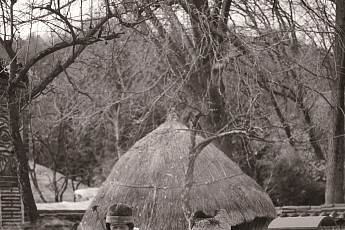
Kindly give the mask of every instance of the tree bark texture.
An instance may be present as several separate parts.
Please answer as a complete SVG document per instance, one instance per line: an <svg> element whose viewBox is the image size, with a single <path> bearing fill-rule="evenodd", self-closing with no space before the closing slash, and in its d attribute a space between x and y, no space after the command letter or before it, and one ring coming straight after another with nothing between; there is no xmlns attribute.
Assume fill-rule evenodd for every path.
<svg viewBox="0 0 345 230"><path fill-rule="evenodd" d="M336 0L336 31L334 53L335 53L336 75L334 79L331 91L332 95L332 131L329 143L329 148L327 160L326 181L325 204L344 203L344 182L343 184L344 176L344 107L344 94L345 72L344 47L345 38L344 34L345 28L345 1L341 0Z"/></svg>

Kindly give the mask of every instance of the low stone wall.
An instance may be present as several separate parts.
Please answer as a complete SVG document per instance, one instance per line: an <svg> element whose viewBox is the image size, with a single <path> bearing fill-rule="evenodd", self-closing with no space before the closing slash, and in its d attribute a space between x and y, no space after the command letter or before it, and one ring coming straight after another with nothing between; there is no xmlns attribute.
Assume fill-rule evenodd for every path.
<svg viewBox="0 0 345 230"><path fill-rule="evenodd" d="M345 220L345 204L330 204L328 205L312 206L308 205L304 206L290 206L276 207L277 216L284 217L305 216L330 216L334 218L335 219L340 219Z"/></svg>
<svg viewBox="0 0 345 230"><path fill-rule="evenodd" d="M39 210L40 216L43 218L56 218L64 220L67 220L76 223L76 222L80 222L85 211L77 210Z"/></svg>

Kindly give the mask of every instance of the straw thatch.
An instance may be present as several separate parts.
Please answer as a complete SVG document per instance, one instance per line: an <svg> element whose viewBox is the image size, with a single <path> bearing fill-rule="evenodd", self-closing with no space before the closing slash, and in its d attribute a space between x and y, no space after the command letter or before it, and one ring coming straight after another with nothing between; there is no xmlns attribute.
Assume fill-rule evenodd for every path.
<svg viewBox="0 0 345 230"><path fill-rule="evenodd" d="M174 120L169 120L140 140L117 162L92 203L86 212L80 224L78 229L91 230L103 229L106 210L109 205L118 202L127 203L133 207L135 216L135 224L142 230L155 229L166 230L180 230L188 228L188 223L183 216L181 194L186 169L187 157L191 143L190 134L187 127ZM194 210L202 210L206 213L211 213L220 208L226 209L229 214L232 226L252 222L255 218L264 219L268 222L275 217L275 209L268 195L248 176L242 172L238 166L212 144L209 144L200 154L195 163L194 182L191 192L191 205ZM202 137L197 137L197 142L201 141Z"/></svg>

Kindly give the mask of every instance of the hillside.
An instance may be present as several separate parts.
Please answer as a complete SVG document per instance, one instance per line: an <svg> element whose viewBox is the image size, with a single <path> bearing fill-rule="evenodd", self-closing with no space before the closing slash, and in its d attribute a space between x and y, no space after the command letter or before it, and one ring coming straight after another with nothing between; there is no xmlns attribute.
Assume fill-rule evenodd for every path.
<svg viewBox="0 0 345 230"><path fill-rule="evenodd" d="M30 178L31 186L36 203L42 203L44 202L40 196L39 191L40 190L42 195L46 201L46 202L50 203L51 202L55 202L55 193L53 180L54 176L54 171L42 165L36 164L35 167L35 172L37 179L37 183L39 190L34 186L33 179L30 174ZM66 189L63 195L62 201L74 201L74 191L71 180L68 180L68 184ZM59 191L63 185L65 176L60 173L56 173L57 187ZM79 184L78 189L84 189L89 187L83 184ZM34 166L32 162L30 162L30 167L32 170ZM74 182L74 186L77 187L77 182Z"/></svg>

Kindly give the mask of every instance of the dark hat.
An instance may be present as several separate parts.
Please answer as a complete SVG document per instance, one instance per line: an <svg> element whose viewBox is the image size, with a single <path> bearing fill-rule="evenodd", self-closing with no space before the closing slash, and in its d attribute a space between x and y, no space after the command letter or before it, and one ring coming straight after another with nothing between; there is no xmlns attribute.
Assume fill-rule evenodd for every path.
<svg viewBox="0 0 345 230"><path fill-rule="evenodd" d="M117 203L108 207L108 211L106 217L106 223L113 224L127 224L134 223L134 219L132 215L132 208L129 206L125 204L121 203Z"/></svg>

